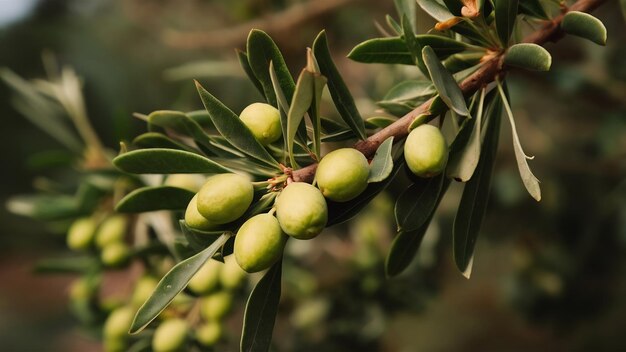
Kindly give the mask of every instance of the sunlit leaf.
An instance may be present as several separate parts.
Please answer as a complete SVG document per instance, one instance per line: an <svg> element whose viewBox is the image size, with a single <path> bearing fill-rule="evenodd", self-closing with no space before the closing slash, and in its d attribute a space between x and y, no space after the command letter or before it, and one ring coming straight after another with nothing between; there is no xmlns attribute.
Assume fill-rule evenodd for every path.
<svg viewBox="0 0 626 352"><path fill-rule="evenodd" d="M386 179L392 173L393 169L393 159L392 154L393 140L393 136L386 139L378 148L373 159L372 160L370 166L370 170L368 180L369 183L373 183L382 181Z"/></svg>
<svg viewBox="0 0 626 352"><path fill-rule="evenodd" d="M432 81L439 94L439 96L446 104L450 108L460 115L464 116L468 116L469 112L467 108L463 94L453 76L444 68L431 47L425 46L422 52L423 58L426 65Z"/></svg>
<svg viewBox="0 0 626 352"><path fill-rule="evenodd" d="M128 152L120 155L113 159L114 165L119 169L125 172L137 174L163 174L186 173L202 173L206 174L225 173L230 173L232 171L209 159L195 153L180 150L159 148L143 149Z"/></svg>
<svg viewBox="0 0 626 352"><path fill-rule="evenodd" d="M429 15L436 20L440 22L444 22L450 19L454 16L447 8L440 3L435 0L417 0L418 5Z"/></svg>

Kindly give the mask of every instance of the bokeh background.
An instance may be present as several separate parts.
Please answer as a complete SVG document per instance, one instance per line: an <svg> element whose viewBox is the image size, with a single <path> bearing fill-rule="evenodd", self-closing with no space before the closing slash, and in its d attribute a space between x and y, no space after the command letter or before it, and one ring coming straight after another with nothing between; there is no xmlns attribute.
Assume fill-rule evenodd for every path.
<svg viewBox="0 0 626 352"><path fill-rule="evenodd" d="M366 254L353 249L375 225L357 221L333 229L304 253L313 258L289 274L292 282L311 280L318 288L314 297L293 289L283 302L275 333L278 350L379 351L621 351L626 350L623 334L626 319L626 91L626 27L617 1L610 1L595 14L605 22L610 36L606 48L573 37L548 46L554 60L550 73L534 74L511 72L511 95L519 133L527 153L536 156L530 165L542 183L544 198L539 204L526 194L517 172L508 124L504 123L490 205L477 247L472 278L466 281L455 268L451 256L451 228L460 189L449 192L413 266L401 278L385 281L382 260L390 235L389 227L372 233L383 237L381 250ZM275 38L293 74L303 67L306 50L319 30L326 29L336 61L364 116L375 116L375 102L400 79L417 75L417 69L353 63L344 57L352 47L363 40L379 35L374 22L384 23L385 13L395 14L393 1L355 0L191 0L187 1L109 0L0 0L0 67L7 67L27 79L45 76L42 53L52 53L61 64L73 67L84 80L84 91L90 119L107 146L116 150L119 140L127 140L144 131L145 126L131 115L161 109L195 110L201 108L192 79L197 79L236 112L260 97L239 68L233 48L243 48L250 28L262 28ZM0 206L0 349L7 351L40 351L99 350L96 341L83 333L66 307L68 276L35 276L31 270L37 259L65 252L64 237L39 222L13 215ZM0 83L1 144L0 205L13 195L31 192L42 172L37 154L62 148L52 139L34 127L11 106L11 89ZM433 22L420 12L419 33L431 28ZM373 212L384 215L389 206L382 198ZM59 176L60 171L53 168L42 175Z"/></svg>

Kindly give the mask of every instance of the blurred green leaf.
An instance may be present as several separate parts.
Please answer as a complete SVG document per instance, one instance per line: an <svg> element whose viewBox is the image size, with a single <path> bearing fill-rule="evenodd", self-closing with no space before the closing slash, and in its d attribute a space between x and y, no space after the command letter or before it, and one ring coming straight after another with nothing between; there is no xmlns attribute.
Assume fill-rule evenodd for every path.
<svg viewBox="0 0 626 352"><path fill-rule="evenodd" d="M408 25L410 26L412 32L417 30L417 4L415 0L394 0L395 7L400 18L406 17L408 21Z"/></svg>
<svg viewBox="0 0 626 352"><path fill-rule="evenodd" d="M7 209L12 213L40 220L48 221L71 218L84 213L89 210L78 209L76 198L66 195L54 195L38 194L36 195L24 195L11 197L6 204Z"/></svg>
<svg viewBox="0 0 626 352"><path fill-rule="evenodd" d="M160 210L184 210L195 194L195 193L185 189L169 186L155 186L153 187L145 187L134 190L117 203L115 210L121 213L136 213Z"/></svg>
<svg viewBox="0 0 626 352"><path fill-rule="evenodd" d="M453 76L444 68L431 47L425 46L422 52L423 58L433 83L440 97L446 104L450 108L460 115L464 116L468 116L469 114L463 94Z"/></svg>
<svg viewBox="0 0 626 352"><path fill-rule="evenodd" d="M565 15L561 24L561 27L566 33L584 38L600 45L606 45L607 35L607 30L603 23L598 19L590 14L577 11L570 11Z"/></svg>
<svg viewBox="0 0 626 352"><path fill-rule="evenodd" d="M533 71L547 71L551 68L552 58L548 51L539 45L531 43L521 43L511 46L507 51L504 60L504 64Z"/></svg>
<svg viewBox="0 0 626 352"><path fill-rule="evenodd" d="M450 19L454 16L449 10L440 3L435 0L417 0L418 5L429 15L433 18L439 22L444 22Z"/></svg>
<svg viewBox="0 0 626 352"><path fill-rule="evenodd" d="M224 173L230 173L232 171L207 158L195 153L179 150L159 148L143 149L128 152L120 155L113 159L113 162L116 167L125 172L137 174L163 174L186 173L203 173L207 174Z"/></svg>
<svg viewBox="0 0 626 352"><path fill-rule="evenodd" d="M461 16L461 10L464 5L463 4L460 0L443 0L443 2L449 11L456 16Z"/></svg>
<svg viewBox="0 0 626 352"><path fill-rule="evenodd" d="M540 0L523 0L519 2L519 12L530 16L538 18L547 20L549 17L544 8Z"/></svg>
<svg viewBox="0 0 626 352"><path fill-rule="evenodd" d="M43 259L37 262L34 268L34 272L38 274L65 273L88 273L93 271L101 265L98 259L91 256L67 256L67 257Z"/></svg>
<svg viewBox="0 0 626 352"><path fill-rule="evenodd" d="M161 133L155 132L147 132L136 137L132 142L132 144L142 148L146 148L147 149L151 148L174 149L182 150L192 152L193 148L189 147L170 138Z"/></svg>
<svg viewBox="0 0 626 352"><path fill-rule="evenodd" d="M189 281L204 264L208 260L221 248L232 235L225 233L203 251L175 265L159 282L155 290L145 303L140 307L134 319L129 332L133 334L140 332L166 308L169 304L186 286Z"/></svg>
<svg viewBox="0 0 626 352"><path fill-rule="evenodd" d="M398 198L396 202L394 212L399 231L411 232L419 229L428 218L430 214L434 211L442 192L445 176L445 171L436 177L424 178L419 179L407 188Z"/></svg>
<svg viewBox="0 0 626 352"><path fill-rule="evenodd" d="M518 11L518 6L519 0L494 0L495 17L497 33L503 46L507 47L514 27Z"/></svg>
<svg viewBox="0 0 626 352"><path fill-rule="evenodd" d="M337 110L344 121L355 133L361 139L366 139L364 124L363 120L356 107L354 99L345 84L332 60L327 42L325 31L321 31L313 43L313 52L321 72L327 79L327 84L334 103Z"/></svg>
<svg viewBox="0 0 626 352"><path fill-rule="evenodd" d="M268 165L280 170L278 163L256 139L252 133L239 118L239 117L221 102L207 91L196 81L197 89L203 103L219 133L231 144L244 153Z"/></svg>
<svg viewBox="0 0 626 352"><path fill-rule="evenodd" d="M249 296L245 309L240 348L241 352L258 352L269 351L271 343L273 330L280 300L281 290L282 260L279 260L265 273L263 277L257 284Z"/></svg>
<svg viewBox="0 0 626 352"><path fill-rule="evenodd" d="M393 170L393 159L392 154L393 140L393 136L386 139L378 148L376 152L374 157L371 162L368 180L368 183L380 182L386 179L390 175Z"/></svg>
<svg viewBox="0 0 626 352"><path fill-rule="evenodd" d="M387 23L390 28L396 35L400 35L402 34L402 30L400 25L398 24L396 20L393 19L390 15L386 15L385 18Z"/></svg>

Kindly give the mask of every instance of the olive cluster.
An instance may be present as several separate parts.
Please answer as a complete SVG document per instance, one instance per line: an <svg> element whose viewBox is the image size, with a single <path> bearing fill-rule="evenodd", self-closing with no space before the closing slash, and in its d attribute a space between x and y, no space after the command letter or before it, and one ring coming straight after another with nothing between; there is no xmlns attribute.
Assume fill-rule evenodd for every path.
<svg viewBox="0 0 626 352"><path fill-rule="evenodd" d="M75 220L70 227L67 233L67 244L70 249L77 251L87 251L96 248L99 252L100 260L104 266L111 267L119 267L124 265L129 260L130 254L130 249L124 240L128 223L128 219L125 215L109 215L99 222L93 217L86 217Z"/></svg>

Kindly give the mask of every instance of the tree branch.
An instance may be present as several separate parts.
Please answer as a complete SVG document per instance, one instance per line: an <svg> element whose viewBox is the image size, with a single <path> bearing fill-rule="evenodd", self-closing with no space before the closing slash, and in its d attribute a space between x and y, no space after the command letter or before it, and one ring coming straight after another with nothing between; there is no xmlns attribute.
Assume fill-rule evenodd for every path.
<svg viewBox="0 0 626 352"><path fill-rule="evenodd" d="M401 118L392 124L372 135L365 140L357 142L354 147L369 158L373 157L379 145L389 137L394 136L396 141L407 136L408 132L408 128L414 118L428 111L433 100L434 99L430 99ZM561 14L551 20L546 22L542 27L525 38L522 42L542 45L550 41L558 41L563 35L560 26L564 16L569 11L574 11L591 12L604 3L607 0L579 0ZM494 81L497 76L503 74L507 68L502 66L502 60L505 53L500 53L493 58L486 62L476 71L459 84L460 88L466 96L472 94L482 87ZM292 177L294 181L305 182L312 182L317 166L317 162L306 167L293 171Z"/></svg>

